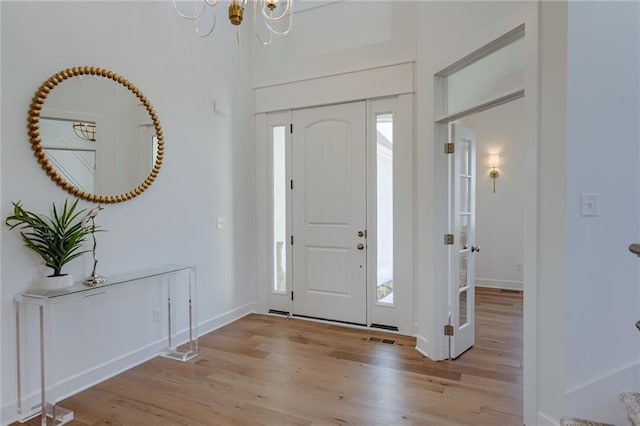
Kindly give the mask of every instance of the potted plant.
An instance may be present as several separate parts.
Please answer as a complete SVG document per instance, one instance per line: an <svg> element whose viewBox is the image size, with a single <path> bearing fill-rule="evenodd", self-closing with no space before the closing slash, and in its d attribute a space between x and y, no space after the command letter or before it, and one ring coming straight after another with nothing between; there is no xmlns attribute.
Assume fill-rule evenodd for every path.
<svg viewBox="0 0 640 426"><path fill-rule="evenodd" d="M23 243L42 258L46 266L53 269L53 274L41 281L41 287L49 289L54 289L67 287L73 285L73 278L68 274L61 272L64 265L86 252L91 250L79 251L87 236L97 229L94 225L86 226L85 221L79 217L85 210L76 211L79 199L69 206L66 199L59 214L54 202L52 208L52 218L42 216L24 209L19 201L13 203L13 214L7 217L5 223L12 229L16 228L20 229Z"/></svg>

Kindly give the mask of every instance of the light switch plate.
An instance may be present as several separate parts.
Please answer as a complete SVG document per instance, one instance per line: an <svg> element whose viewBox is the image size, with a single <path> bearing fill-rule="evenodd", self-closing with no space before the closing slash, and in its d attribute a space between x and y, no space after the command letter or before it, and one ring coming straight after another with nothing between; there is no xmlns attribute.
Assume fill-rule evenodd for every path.
<svg viewBox="0 0 640 426"><path fill-rule="evenodd" d="M599 201L599 193L581 193L581 206L580 210L581 216L600 216Z"/></svg>

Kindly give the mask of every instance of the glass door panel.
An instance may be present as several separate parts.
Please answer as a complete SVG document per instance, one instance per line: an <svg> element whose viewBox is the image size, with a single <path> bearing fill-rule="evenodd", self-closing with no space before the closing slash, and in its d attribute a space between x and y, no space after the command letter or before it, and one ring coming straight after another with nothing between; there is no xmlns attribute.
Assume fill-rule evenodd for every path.
<svg viewBox="0 0 640 426"><path fill-rule="evenodd" d="M285 244L286 238L286 193L287 189L286 178L286 161L285 130L284 126L272 127L273 153L273 201L273 253L274 253L272 261L274 266L274 271L272 291L279 292L286 292L286 248Z"/></svg>
<svg viewBox="0 0 640 426"><path fill-rule="evenodd" d="M377 184L376 189L377 211L377 284L376 299L377 303L394 304L393 259L393 113L376 114L376 174Z"/></svg>

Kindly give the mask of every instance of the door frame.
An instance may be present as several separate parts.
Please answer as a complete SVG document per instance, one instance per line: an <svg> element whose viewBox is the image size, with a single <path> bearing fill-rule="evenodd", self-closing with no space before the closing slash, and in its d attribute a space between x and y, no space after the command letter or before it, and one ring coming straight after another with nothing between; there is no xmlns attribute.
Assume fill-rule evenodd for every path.
<svg viewBox="0 0 640 426"><path fill-rule="evenodd" d="M463 47L437 62L428 71L433 83L433 149L435 185L434 198L436 205L446 205L447 199L446 183L447 173L443 145L447 140L447 123L455 119L499 105L524 96L525 126L524 152L527 159L524 174L523 263L524 315L523 382L524 424L537 424L537 356L536 352L537 332L538 233L539 185L538 159L540 150L539 131L539 108L538 75L539 71L538 24L538 4L526 9L523 13L501 22L470 40ZM520 31L524 34L525 64L524 88L464 110L456 114L443 115L443 90L442 77L500 48L517 36ZM418 349L435 359L444 359L448 345L442 329L447 322L448 280L446 268L434 268L434 315L431 331L432 341L428 341L428 335L422 340L428 344L421 346L419 337ZM446 246L442 245L442 237L447 231L447 215L445 209L434 209L434 265L446 265Z"/></svg>
<svg viewBox="0 0 640 426"><path fill-rule="evenodd" d="M405 128L397 137L406 139L407 143L401 147L396 159L394 155L394 176L394 215L398 211L394 224L394 241L402 239L394 249L403 263L399 275L407 283L406 304L402 311L402 323L398 326L400 334L415 335L416 327L413 321L414 298L413 233L413 166L414 139L413 118L414 62L408 62L393 65L348 72L341 74L257 88L255 90L256 169L257 279L257 301L256 312L267 313L269 308L272 252L270 231L271 215L271 192L267 183L272 180L269 159L269 121L271 116L276 113L285 115L296 109L367 100L367 122L371 115L371 106L386 98L394 98L399 126ZM367 304L367 324L370 324L371 300ZM367 124L367 134L372 128ZM371 146L369 138L366 145ZM397 199L396 194L403 194ZM401 223L400 218L407 221Z"/></svg>

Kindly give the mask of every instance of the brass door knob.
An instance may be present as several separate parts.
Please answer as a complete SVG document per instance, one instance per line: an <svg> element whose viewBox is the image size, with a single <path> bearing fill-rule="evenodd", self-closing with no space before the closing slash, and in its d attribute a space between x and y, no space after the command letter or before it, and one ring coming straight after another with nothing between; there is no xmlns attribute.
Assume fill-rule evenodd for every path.
<svg viewBox="0 0 640 426"><path fill-rule="evenodd" d="M364 248L364 244L360 243L357 245L357 249L359 250L363 250Z"/></svg>
<svg viewBox="0 0 640 426"><path fill-rule="evenodd" d="M478 246L472 246L471 249L472 252L478 252L480 251L480 247Z"/></svg>

